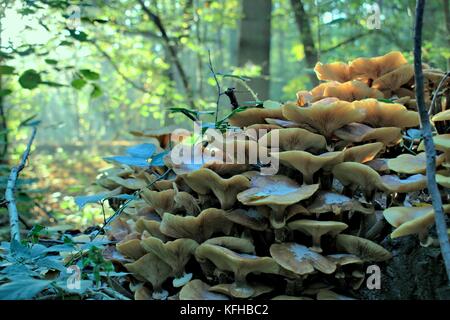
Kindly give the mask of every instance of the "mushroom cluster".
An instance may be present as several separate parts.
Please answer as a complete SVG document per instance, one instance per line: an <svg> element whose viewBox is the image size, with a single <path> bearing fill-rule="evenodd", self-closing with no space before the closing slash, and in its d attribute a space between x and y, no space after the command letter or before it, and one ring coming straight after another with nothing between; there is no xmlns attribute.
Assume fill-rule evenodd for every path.
<svg viewBox="0 0 450 320"><path fill-rule="evenodd" d="M230 134L230 130L222 135L234 138L223 144L239 152L231 155L232 161L239 157L241 162L229 161L230 154L210 147L209 141L202 141L192 148L203 154L202 162L175 164L164 147L175 146L167 142L167 131L134 134L149 137L158 147L152 150L145 143L127 151L128 156L110 157L115 166L100 175L98 183L115 194L133 194L124 207L122 197L111 204L123 209L121 215L108 225L108 236L119 242L112 260L132 274L130 285L136 299L347 299L351 299L364 282L367 264L383 263L391 258L391 254L377 242L383 238L384 218L396 228L392 237L418 233L422 244L428 243L427 227L433 223L433 212L426 193L425 159L417 138L416 152L405 154L404 134L419 125L419 114L400 103L385 100L396 96L401 99L411 92L410 98L414 97L412 86L413 70L400 53L393 52L381 57L356 59L350 63L317 64L315 70L319 80L328 80L309 92L302 91L297 94L297 101L269 108L257 107L234 113L229 122L240 135ZM449 188L450 148L450 135L444 132L434 137L437 147L438 181L443 188ZM268 164L259 152L254 160L250 151L254 149L268 153L280 166L275 174L267 174L263 170ZM449 121L450 114L446 111L433 116L433 121ZM437 71L424 66L434 75ZM450 213L450 206L446 205L445 210Z"/></svg>

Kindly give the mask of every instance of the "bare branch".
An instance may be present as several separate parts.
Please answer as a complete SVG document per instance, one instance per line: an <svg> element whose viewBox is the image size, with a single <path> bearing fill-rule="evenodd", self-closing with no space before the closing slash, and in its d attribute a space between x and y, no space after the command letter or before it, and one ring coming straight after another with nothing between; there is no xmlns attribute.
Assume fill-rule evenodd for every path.
<svg viewBox="0 0 450 320"><path fill-rule="evenodd" d="M370 32L366 32L368 33L361 33L353 36L329 48L325 49L320 52L325 53L327 53L334 50L339 48L340 47L348 44L353 42L358 39L366 36L372 33Z"/></svg>
<svg viewBox="0 0 450 320"><path fill-rule="evenodd" d="M26 149L22 155L21 160L18 166L12 168L10 175L7 182L7 187L5 193L5 199L7 203L7 209L8 207L10 225L11 241L20 241L20 237L19 214L17 209L16 202L14 194L17 180L20 172L24 169L31 149L31 146L34 140L37 131L37 127L33 125L32 133L29 139Z"/></svg>
<svg viewBox="0 0 450 320"><path fill-rule="evenodd" d="M432 133L430 121L425 105L421 50L422 38L423 12L424 12L425 0L417 0L416 5L416 10L414 32L414 64L415 78L416 98L420 119L421 126L423 133L427 162L426 169L428 191L431 196L435 217L436 228L439 240L442 255L445 265L448 278L450 283L450 246L445 218L443 211L441 196L435 179L436 169L436 152L432 137Z"/></svg>
<svg viewBox="0 0 450 320"><path fill-rule="evenodd" d="M441 80L433 96L430 107L428 113L430 116L434 114L435 104L438 96L440 96L440 92L441 88L449 77L450 77L450 72L447 72Z"/></svg>

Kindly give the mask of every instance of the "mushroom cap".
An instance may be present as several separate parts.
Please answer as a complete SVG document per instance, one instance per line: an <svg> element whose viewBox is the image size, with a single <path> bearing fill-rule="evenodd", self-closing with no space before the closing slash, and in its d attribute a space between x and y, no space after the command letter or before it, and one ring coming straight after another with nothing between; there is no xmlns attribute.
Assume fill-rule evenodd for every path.
<svg viewBox="0 0 450 320"><path fill-rule="evenodd" d="M426 232L428 227L435 223L433 206L429 205L428 206L418 207L392 207L384 210L383 214L388 223L397 228L391 233L391 238L395 238L413 234L420 234ZM450 213L450 205L444 205L443 209L445 213Z"/></svg>
<svg viewBox="0 0 450 320"><path fill-rule="evenodd" d="M419 118L418 113L414 111L410 111L405 107L399 104L381 102L375 99L365 99L358 101L353 101L353 107L357 110L361 110L365 113L365 117L361 120L352 122L362 122L370 125L374 127L397 127L401 128L410 127L414 127L419 125Z"/></svg>
<svg viewBox="0 0 450 320"><path fill-rule="evenodd" d="M338 151L332 152L328 152L318 155L314 155L308 152L304 151L284 151L278 153L272 152L271 156L278 158L281 163L287 166L295 169L301 172L306 180L311 180L314 173L323 168L323 169L327 170L344 160L344 152ZM306 181L310 183L312 181Z"/></svg>
<svg viewBox="0 0 450 320"><path fill-rule="evenodd" d="M341 250L359 257L365 261L370 261L379 262L388 260L392 257L391 253L379 245L369 240L355 236L344 234L339 234L336 238L336 245L338 250Z"/></svg>
<svg viewBox="0 0 450 320"><path fill-rule="evenodd" d="M136 261L132 263L129 263L124 265L127 270L145 279L152 284L154 291L160 291L162 283L172 274L172 268L166 263L153 253L147 253Z"/></svg>
<svg viewBox="0 0 450 320"><path fill-rule="evenodd" d="M436 181L437 183L445 188L450 188L450 172L447 170L441 170L436 173Z"/></svg>
<svg viewBox="0 0 450 320"><path fill-rule="evenodd" d="M292 230L296 230L305 233L309 235L316 235L320 236L325 234L336 235L348 228L348 225L344 223L336 221L320 221L316 220L302 219L303 220L298 220L288 223L288 228Z"/></svg>
<svg viewBox="0 0 450 320"><path fill-rule="evenodd" d="M336 293L330 290L326 289L321 289L323 290L319 290L319 291L316 298L318 300L356 300L356 299Z"/></svg>
<svg viewBox="0 0 450 320"><path fill-rule="evenodd" d="M230 300L227 296L209 291L210 287L209 285L198 279L194 279L187 283L181 290L179 294L180 300Z"/></svg>
<svg viewBox="0 0 450 320"><path fill-rule="evenodd" d="M335 263L339 267L346 265L353 264L362 264L363 260L357 256L352 254L333 254L325 256L329 259L329 260Z"/></svg>
<svg viewBox="0 0 450 320"><path fill-rule="evenodd" d="M185 216L185 217L168 213L164 214L160 227L161 232L165 235L174 238L189 238L197 241L198 242L202 242L211 237L214 233L219 232L225 234L229 234L233 225L231 221L226 218L226 213L222 209L210 208L202 211L197 217L189 216Z"/></svg>
<svg viewBox="0 0 450 320"><path fill-rule="evenodd" d="M389 72L374 80L372 86L374 88L381 90L389 89L390 90L395 90L399 88L403 85L407 83L413 78L414 74L414 69L412 65L408 64L405 64Z"/></svg>
<svg viewBox="0 0 450 320"><path fill-rule="evenodd" d="M265 123L265 118L283 119L283 115L280 108L275 109L259 108L249 108L243 111L235 113L232 117L229 118L229 122L232 126L241 127L247 127L251 125Z"/></svg>
<svg viewBox="0 0 450 320"><path fill-rule="evenodd" d="M270 253L271 255L279 265L288 270L300 275L304 275L312 273L317 270L326 274L332 274L336 269L336 265L332 262L320 254L311 250L305 246L295 243L284 243L280 244L272 244L270 248Z"/></svg>
<svg viewBox="0 0 450 320"><path fill-rule="evenodd" d="M384 98L383 93L375 88L369 86L363 82L356 80L346 82L332 85L325 87L323 95L325 97L334 97L339 99L339 100L351 102L367 98L371 98L380 99Z"/></svg>
<svg viewBox="0 0 450 320"><path fill-rule="evenodd" d="M266 118L265 121L269 124L275 125L279 126L283 128L298 128L299 126L298 124L292 121L280 119L270 118Z"/></svg>
<svg viewBox="0 0 450 320"><path fill-rule="evenodd" d="M422 173L426 173L426 154L427 153L423 152L416 155L406 154L402 154L397 157L393 159L389 159L387 162L389 169L399 173L413 174ZM440 165L444 159L441 155L436 158L436 165Z"/></svg>
<svg viewBox="0 0 450 320"><path fill-rule="evenodd" d="M347 125L334 131L334 135L340 139L351 142L362 142L372 140L381 142L387 146L392 146L398 144L402 139L401 128L393 127L372 128L372 127L359 123L351 123Z"/></svg>
<svg viewBox="0 0 450 320"><path fill-rule="evenodd" d="M450 121L450 109L438 113L433 116L432 119L433 122L442 121Z"/></svg>
<svg viewBox="0 0 450 320"><path fill-rule="evenodd" d="M421 174L416 174L409 177L405 179L401 179L396 175L385 175L381 176L381 180L386 189L392 192L402 193L409 192L417 191L425 189L427 186L427 177Z"/></svg>
<svg viewBox="0 0 450 320"><path fill-rule="evenodd" d="M362 206L359 202L344 195L332 192L319 191L317 195L311 205L307 208L308 212L313 213L319 215L323 213L332 212L335 214L339 214L345 211L358 212L365 214L370 214L374 212L374 208L366 208Z"/></svg>
<svg viewBox="0 0 450 320"><path fill-rule="evenodd" d="M375 170L368 166L360 163L354 162L345 162L337 165L333 168L332 172L335 178L339 180L344 186L352 185L361 187L362 189L370 191L378 188L379 189L384 190L384 187L381 182L381 177Z"/></svg>
<svg viewBox="0 0 450 320"><path fill-rule="evenodd" d="M255 254L255 248L252 242L245 238L241 238L226 236L218 237L207 239L203 244L208 244L215 245L227 248L234 251L241 252L239 253Z"/></svg>
<svg viewBox="0 0 450 320"><path fill-rule="evenodd" d="M213 292L236 298L242 298L242 295L235 291L233 287L233 284L227 284L223 283L225 284L218 284L209 288L210 291ZM263 284L257 283L251 283L251 282L246 285L254 292L247 298L254 298L266 293L273 291L273 288L269 286Z"/></svg>
<svg viewBox="0 0 450 320"><path fill-rule="evenodd" d="M373 160L376 156L384 147L383 143L379 142L374 142L376 143L371 143L353 147L344 150L344 161L364 163Z"/></svg>
<svg viewBox="0 0 450 320"><path fill-rule="evenodd" d="M185 238L177 239L173 241L169 241L165 243L159 239L154 237L150 237L140 241L143 249L154 254L169 265L173 269L174 273L173 276L177 277L181 277L183 274L185 265L186 265L190 258L194 253L199 244L195 241L191 239Z"/></svg>
<svg viewBox="0 0 450 320"><path fill-rule="evenodd" d="M340 62L335 62L327 64L323 64L319 62L317 62L314 68L314 70L319 80L328 80L340 82L345 82L351 80L350 68L346 63Z"/></svg>
<svg viewBox="0 0 450 320"><path fill-rule="evenodd" d="M344 101L338 101L331 99L325 99L314 103L308 107L300 107L288 104L282 107L284 117L289 120L293 121L300 124L305 124L317 130L319 133L327 138L331 137L333 132L347 124L354 122L361 122L365 117L365 111L362 109L356 109L351 103Z"/></svg>
<svg viewBox="0 0 450 320"><path fill-rule="evenodd" d="M154 191L147 188L142 190L141 197L151 206L155 209L158 214L162 217L165 212L173 212L176 206L174 199L175 195L175 190L171 189L166 190L162 191Z"/></svg>
<svg viewBox="0 0 450 320"><path fill-rule="evenodd" d="M134 259L132 260L137 260L146 254L146 252L142 247L139 239L132 239L130 240L129 240L117 243L116 246L118 252L125 256Z"/></svg>
<svg viewBox="0 0 450 320"><path fill-rule="evenodd" d="M352 78L372 79L376 79L389 72L396 69L405 64L407 64L407 61L404 57L401 52L397 51L392 51L385 55L369 58L358 58L352 61L349 65Z"/></svg>
<svg viewBox="0 0 450 320"><path fill-rule="evenodd" d="M388 166L387 163L388 159L382 158L377 158L375 159L374 159L365 163L365 165L367 165L376 171L380 173L387 173L390 171Z"/></svg>
<svg viewBox="0 0 450 320"><path fill-rule="evenodd" d="M266 230L268 226L268 222L265 216L261 214L256 208L251 208L247 210L241 209L237 209L227 212L225 216L231 221L239 225L241 225L252 230L261 231Z"/></svg>
<svg viewBox="0 0 450 320"><path fill-rule="evenodd" d="M140 219L136 221L136 226L135 224L136 231L142 234L146 230L151 236L156 237L162 240L163 241L167 241L168 239L169 238L160 231L161 220L154 220L150 219L140 218Z"/></svg>
<svg viewBox="0 0 450 320"><path fill-rule="evenodd" d="M213 171L209 169L204 168L181 176L186 183L186 184L196 192L204 195L212 192L218 199L223 209L228 209L232 207L236 200L236 195L240 192L250 187L250 183L248 179L241 175L236 175L228 179L225 179L221 177Z"/></svg>
<svg viewBox="0 0 450 320"><path fill-rule="evenodd" d="M446 163L450 163L450 134L443 134L439 135L433 136L433 140L436 150L443 151ZM419 145L417 150L419 151L423 151L425 150L424 141L422 141ZM436 158L437 162L439 157L441 156L437 156ZM440 164L443 162L439 163Z"/></svg>
<svg viewBox="0 0 450 320"><path fill-rule="evenodd" d="M322 135L316 134L304 129L300 128L286 128L284 129L276 129L269 132L264 136L259 139L259 145L266 147L271 147L271 136L274 134L278 134L279 148L282 150L302 150L300 151L311 149L317 151L326 149L326 139Z"/></svg>

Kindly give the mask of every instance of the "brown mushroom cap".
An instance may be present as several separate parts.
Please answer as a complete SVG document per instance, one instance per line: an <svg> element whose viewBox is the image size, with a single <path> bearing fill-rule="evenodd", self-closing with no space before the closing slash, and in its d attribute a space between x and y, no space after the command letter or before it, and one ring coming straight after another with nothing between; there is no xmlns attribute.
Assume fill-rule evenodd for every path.
<svg viewBox="0 0 450 320"><path fill-rule="evenodd" d="M160 300L167 297L168 293L161 287L164 281L170 276L172 272L172 268L166 263L153 253L147 253L135 262L126 264L124 265L127 270L145 279L152 284L153 290L152 298Z"/></svg>
<svg viewBox="0 0 450 320"><path fill-rule="evenodd" d="M348 225L344 223L335 221L319 221L315 220L301 219L303 220L298 220L288 223L288 228L292 230L297 230L303 233L309 234L312 238L312 246L310 249L314 251L319 253L323 251L321 247L321 239L322 235L329 234L333 236L337 235L348 227Z"/></svg>
<svg viewBox="0 0 450 320"><path fill-rule="evenodd" d="M300 275L304 275L309 274L317 270L326 274L331 274L337 269L335 264L318 253L311 250L305 246L295 243L283 243L281 244L272 244L270 248L270 253L271 255L279 265L288 270Z"/></svg>
<svg viewBox="0 0 450 320"><path fill-rule="evenodd" d="M353 147L344 150L344 161L364 163L373 160L376 156L384 147L383 143L379 142L374 142L376 143L371 143Z"/></svg>
<svg viewBox="0 0 450 320"><path fill-rule="evenodd" d="M413 174L422 173L426 173L426 154L427 153L423 152L416 155L406 154L402 154L397 157L393 159L389 159L387 162L389 169L399 173ZM445 158L437 156L436 159L436 165L439 166L444 160Z"/></svg>
<svg viewBox="0 0 450 320"><path fill-rule="evenodd" d="M382 92L374 88L369 86L363 82L357 80L354 80L329 86L325 87L323 95L325 97L334 97L339 99L339 100L351 102L365 98L369 98L382 99L384 96Z"/></svg>
<svg viewBox="0 0 450 320"><path fill-rule="evenodd" d="M279 271L279 267L273 259L269 257L259 257L254 255L244 254L240 254L224 247L208 244L202 244L196 250L195 255L198 261L202 261L209 260L221 270L234 272L235 281L230 288L230 292L236 297L247 298L254 294L254 289L247 284L246 277L249 273L272 273L277 274Z"/></svg>
<svg viewBox="0 0 450 320"><path fill-rule="evenodd" d="M312 185L305 185L301 186L291 179L285 176L280 175L266 176L259 175L253 177L251 181L252 187L238 194L238 200L245 205L252 206L258 206L265 205L271 207L273 212L270 218L271 223L274 228L280 228L284 226L286 217L285 212L285 208L288 206L310 197L318 190L319 186L318 184Z"/></svg>
<svg viewBox="0 0 450 320"><path fill-rule="evenodd" d="M204 168L182 176L183 180L196 192L200 194L204 194L213 193L218 199L221 204L222 209L230 209L236 201L236 194L250 187L250 183L248 179L241 175L236 175L228 179L221 178L220 176L210 169Z"/></svg>
<svg viewBox="0 0 450 320"><path fill-rule="evenodd" d="M221 294L215 293L209 291L210 287L209 285L198 279L196 279L187 283L181 290L179 294L180 300L230 300L227 296Z"/></svg>
<svg viewBox="0 0 450 320"><path fill-rule="evenodd" d="M174 212L176 205L174 200L175 194L175 190L171 189L166 190L162 191L154 191L147 188L141 191L141 195L144 200L151 206L155 209L158 214L162 217L165 212Z"/></svg>
<svg viewBox="0 0 450 320"><path fill-rule="evenodd" d="M280 108L276 109L258 108L250 108L243 111L235 113L232 117L229 118L229 122L232 126L241 127L247 127L251 125L265 123L265 118L284 119L282 112Z"/></svg>
<svg viewBox="0 0 450 320"><path fill-rule="evenodd" d="M172 269L174 278L173 283L174 287L178 287L182 286L192 278L192 274L186 274L184 270L185 266L193 254L198 245L198 243L192 239L184 238L177 239L173 241L169 241L165 243L159 239L154 237L150 237L141 241L141 245L146 251L154 254L169 265Z"/></svg>
<svg viewBox="0 0 450 320"><path fill-rule="evenodd" d="M295 169L302 173L304 182L309 184L313 183L313 177L314 173L323 168L323 169L327 170L344 160L344 153L340 151L331 152L327 152L319 155L314 155L308 152L304 151L286 151L282 152L272 152L271 155L279 159L282 164Z"/></svg>
<svg viewBox="0 0 450 320"><path fill-rule="evenodd" d="M271 147L271 138L273 134L278 134L279 148L282 150L311 150L318 151L326 149L326 139L322 135L311 133L310 131L300 128L287 128L285 129L277 129L273 130L265 135L259 139L259 145L266 147Z"/></svg>
<svg viewBox="0 0 450 320"><path fill-rule="evenodd" d="M332 212L337 215L345 211L355 212L359 212L365 214L372 214L375 210L372 208L366 208L362 206L359 202L348 197L344 195L332 192L320 191L315 198L311 205L307 208L308 212L315 214L318 216L323 213Z"/></svg>
<svg viewBox="0 0 450 320"><path fill-rule="evenodd" d="M235 298L240 298L240 295L235 293L233 284L228 284L224 283L222 284L218 284L214 286L210 287L209 291L221 294ZM255 283L249 282L251 283L247 283L247 286L253 290L253 291L252 295L248 298L254 298L267 293L273 291L274 288L266 285L265 284Z"/></svg>
<svg viewBox="0 0 450 320"><path fill-rule="evenodd" d="M146 254L146 252L142 247L139 239L131 239L131 240L120 242L116 244L117 251L118 251L125 256L134 259L132 260L137 260Z"/></svg>
<svg viewBox="0 0 450 320"><path fill-rule="evenodd" d="M250 210L237 209L227 212L225 216L231 221L237 224L253 230L259 231L263 231L267 229L268 225L266 217L260 213L257 209L253 208L248 209Z"/></svg>
<svg viewBox="0 0 450 320"><path fill-rule="evenodd" d="M327 138L331 137L333 132L338 129L349 123L362 121L365 117L365 110L357 110L351 103L344 101L337 101L328 99L324 99L315 103L308 107L300 107L288 104L283 107L283 114L287 119L300 124L305 124L316 129L319 133Z"/></svg>
<svg viewBox="0 0 450 320"><path fill-rule="evenodd" d="M450 171L448 170L441 170L436 173L436 181L437 183L445 188L450 188Z"/></svg>
<svg viewBox="0 0 450 320"><path fill-rule="evenodd" d="M334 177L340 181L344 186L348 186L359 187L369 193L376 189L384 190L385 186L382 184L380 175L374 170L370 167L366 165L360 163L354 162L345 162L335 166L332 171Z"/></svg>
<svg viewBox="0 0 450 320"><path fill-rule="evenodd" d="M405 179L401 179L395 175L385 175L381 176L381 180L386 189L392 192L396 192L401 193L417 191L425 189L427 186L427 177L421 174L416 174Z"/></svg>
<svg viewBox="0 0 450 320"><path fill-rule="evenodd" d="M346 265L353 264L362 264L364 261L362 259L355 255L351 254L332 254L326 256L329 260L335 263L339 267Z"/></svg>
<svg viewBox="0 0 450 320"><path fill-rule="evenodd" d="M185 217L168 213L164 214L160 227L161 232L167 236L174 238L187 238L195 240L200 243L211 237L215 233L219 232L225 234L229 234L233 225L231 221L226 218L226 213L222 209L210 208L202 211L197 217L189 216L185 216Z"/></svg>
<svg viewBox="0 0 450 320"><path fill-rule="evenodd" d="M135 227L137 232L142 233L145 231L149 233L151 236L156 237L163 241L167 241L168 239L169 238L160 231L161 220L154 220L150 219L140 218L140 219L136 221Z"/></svg>
<svg viewBox="0 0 450 320"><path fill-rule="evenodd" d="M375 99L365 99L358 101L353 101L353 107L357 110L361 110L365 113L365 117L360 121L352 121L355 122L362 122L370 125L373 127L397 127L401 128L419 126L419 117L417 112L407 110L407 108L399 104L381 102Z"/></svg>
<svg viewBox="0 0 450 320"><path fill-rule="evenodd" d="M444 121L450 121L450 109L438 113L433 116L432 119L433 122Z"/></svg>
<svg viewBox="0 0 450 320"><path fill-rule="evenodd" d="M345 82L351 80L350 68L346 63L340 62L335 62L327 64L323 64L319 62L317 62L314 68L314 70L319 80L330 80L340 82Z"/></svg>
<svg viewBox="0 0 450 320"><path fill-rule="evenodd" d="M374 80L372 86L374 88L381 90L389 89L390 90L397 90L403 85L409 82L413 78L414 74L414 70L413 66L409 64L405 64L389 72Z"/></svg>
<svg viewBox="0 0 450 320"><path fill-rule="evenodd" d="M378 141L382 143L387 146L392 146L398 144L402 139L401 128L393 127L373 128L363 124L359 123L351 123L341 128L334 131L334 135L340 139L351 142L362 142L371 140Z"/></svg>
<svg viewBox="0 0 450 320"><path fill-rule="evenodd" d="M383 214L388 223L397 228L391 233L391 238L395 238L413 234L418 234L422 245L428 246L430 243L428 236L428 227L434 224L435 221L434 216L434 211L432 205L421 207L392 207L384 210ZM444 205L443 209L445 213L450 213L450 205Z"/></svg>
<svg viewBox="0 0 450 320"><path fill-rule="evenodd" d="M355 236L344 234L339 234L336 238L336 245L338 250L341 250L359 257L365 261L371 261L378 262L387 260L392 257L391 253L379 245L369 240Z"/></svg>
<svg viewBox="0 0 450 320"><path fill-rule="evenodd" d="M385 74L402 66L403 65L407 64L407 60L404 57L401 52L397 51L392 51L385 55L371 58L358 58L352 61L349 65L352 78L372 79L373 80L378 78Z"/></svg>
<svg viewBox="0 0 450 320"><path fill-rule="evenodd" d="M228 236L223 236L221 237L217 237L206 240L203 244L209 244L224 247L236 252L243 253L251 254L255 254L255 248L252 242L245 238L240 238Z"/></svg>

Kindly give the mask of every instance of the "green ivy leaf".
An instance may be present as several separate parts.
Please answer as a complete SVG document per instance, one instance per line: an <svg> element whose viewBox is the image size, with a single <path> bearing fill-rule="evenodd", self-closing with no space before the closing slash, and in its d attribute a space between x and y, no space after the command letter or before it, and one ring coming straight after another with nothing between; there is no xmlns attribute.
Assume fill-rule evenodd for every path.
<svg viewBox="0 0 450 320"><path fill-rule="evenodd" d="M78 90L82 89L87 83L87 81L81 78L77 78L73 80L72 79L71 86L74 88Z"/></svg>
<svg viewBox="0 0 450 320"><path fill-rule="evenodd" d="M56 65L58 62L57 60L51 59L45 59L44 61L48 64L52 65Z"/></svg>
<svg viewBox="0 0 450 320"><path fill-rule="evenodd" d="M19 78L19 82L22 87L26 89L31 89L29 90L36 88L41 82L41 77L39 73L35 70L33 69L29 69L22 73L22 74Z"/></svg>
<svg viewBox="0 0 450 320"><path fill-rule="evenodd" d="M81 69L80 72L86 79L90 80L94 80L94 81L99 79L100 77L99 73L92 71L88 69Z"/></svg>
<svg viewBox="0 0 450 320"><path fill-rule="evenodd" d="M87 41L88 36L85 32L81 31L79 31L69 30L70 34L70 36L81 42Z"/></svg>
<svg viewBox="0 0 450 320"><path fill-rule="evenodd" d="M93 85L93 89L90 94L91 98L96 98L100 97L103 93L101 89L98 85L94 84Z"/></svg>

